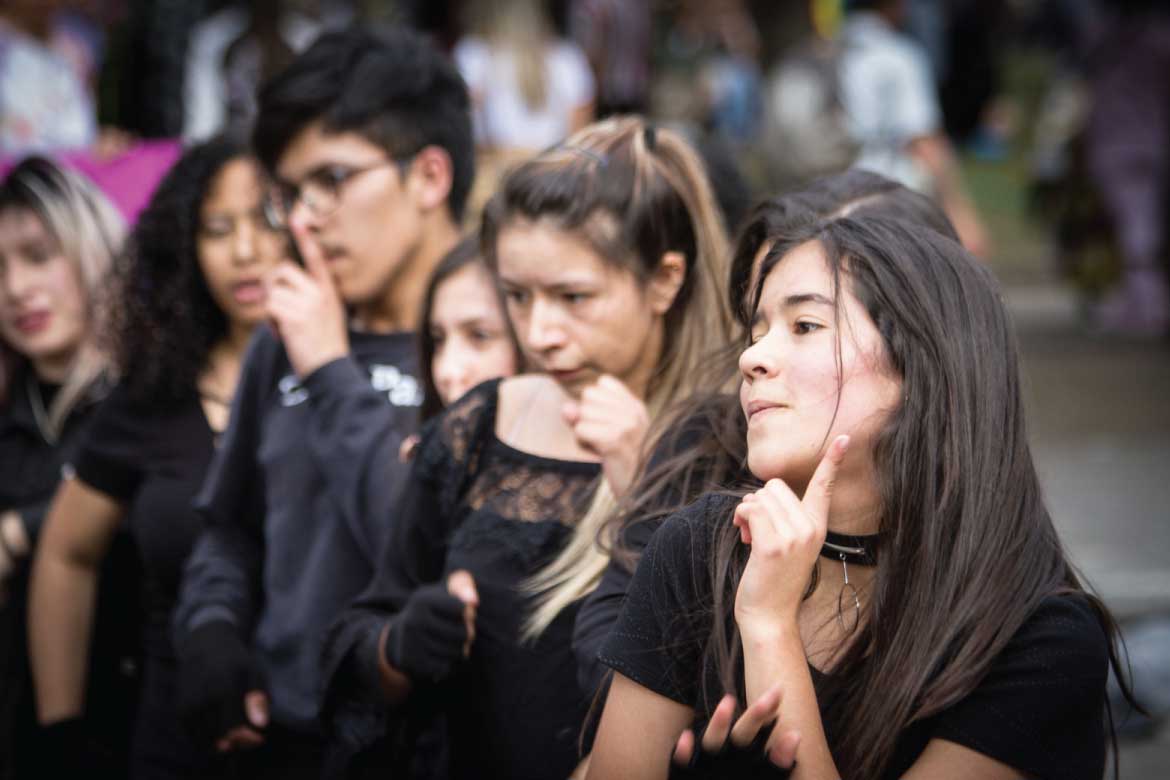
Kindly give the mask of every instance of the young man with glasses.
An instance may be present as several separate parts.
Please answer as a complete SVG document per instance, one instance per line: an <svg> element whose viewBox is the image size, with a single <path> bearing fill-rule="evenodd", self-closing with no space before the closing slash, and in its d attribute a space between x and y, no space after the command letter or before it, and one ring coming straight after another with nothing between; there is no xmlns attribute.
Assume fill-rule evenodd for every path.
<svg viewBox="0 0 1170 780"><path fill-rule="evenodd" d="M326 743L319 722L319 659L321 638L329 624L369 581L407 469L396 457L403 438L414 431L422 390L416 371L414 329L425 284L436 263L458 240L457 226L473 174L473 147L467 90L452 65L419 36L399 31L382 34L356 31L325 35L261 91L253 145L273 180L265 211L271 224L287 229L304 265L286 262L265 280L271 327L255 337L245 359L229 425L196 504L209 523L187 564L174 626L180 666L178 705L196 740L227 754L247 777L318 777Z"/></svg>

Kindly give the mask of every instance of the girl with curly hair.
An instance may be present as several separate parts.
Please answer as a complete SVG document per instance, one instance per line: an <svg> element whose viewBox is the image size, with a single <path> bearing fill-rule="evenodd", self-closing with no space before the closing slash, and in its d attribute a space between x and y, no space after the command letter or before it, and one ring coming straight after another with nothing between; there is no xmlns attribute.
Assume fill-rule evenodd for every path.
<svg viewBox="0 0 1170 780"><path fill-rule="evenodd" d="M98 411L73 466L75 475L60 486L33 569L30 630L38 716L53 737L50 760L83 761L87 736L82 723L86 651L94 628L92 606L96 572L118 530L125 526L134 538L142 560L144 683L131 746L131 777L204 777L212 763L209 756L194 748L181 729L174 708L174 653L168 629L184 562L201 525L190 505L211 459L217 435L225 426L244 351L253 328L266 317L264 275L284 257L288 243L263 217L261 169L243 147L220 138L186 152L164 179L141 218L117 269L112 347L122 378Z"/></svg>
<svg viewBox="0 0 1170 780"><path fill-rule="evenodd" d="M118 213L86 179L43 158L31 157L14 167L0 185L0 475L0 653L0 778L25 774L21 758L34 725L29 697L25 625L26 561L34 548L62 466L76 448L95 403L108 388L109 361L95 337L104 327L101 285L122 242L124 226Z"/></svg>

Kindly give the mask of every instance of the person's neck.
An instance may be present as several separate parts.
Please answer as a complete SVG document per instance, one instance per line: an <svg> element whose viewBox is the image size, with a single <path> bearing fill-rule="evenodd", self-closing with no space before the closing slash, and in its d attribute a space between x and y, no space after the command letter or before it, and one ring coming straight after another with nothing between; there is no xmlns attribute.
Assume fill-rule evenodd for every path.
<svg viewBox="0 0 1170 780"><path fill-rule="evenodd" d="M209 352L203 378L203 382L213 394L230 398L234 393L246 349L253 331L253 326L241 323L231 323L227 334L214 345Z"/></svg>
<svg viewBox="0 0 1170 780"><path fill-rule="evenodd" d="M458 229L445 212L440 219L436 213L433 225L424 232L422 240L394 278L384 296L367 304L354 306L353 317L355 326L364 331L378 333L413 331L417 326L426 286L436 266L459 240Z"/></svg>
<svg viewBox="0 0 1170 780"><path fill-rule="evenodd" d="M34 373L38 381L50 385L60 385L64 383L77 355L76 350L60 355L47 356L30 361Z"/></svg>

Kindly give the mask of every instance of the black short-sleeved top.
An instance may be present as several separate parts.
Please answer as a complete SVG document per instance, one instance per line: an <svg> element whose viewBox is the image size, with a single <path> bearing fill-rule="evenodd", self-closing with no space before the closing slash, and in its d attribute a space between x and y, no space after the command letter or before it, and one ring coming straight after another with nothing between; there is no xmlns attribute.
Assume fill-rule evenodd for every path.
<svg viewBox="0 0 1170 780"><path fill-rule="evenodd" d="M898 778L913 765L932 738L960 744L1014 767L1031 777L1067 780L1101 780L1105 763L1104 697L1108 666L1107 637L1087 601L1075 596L1055 596L1045 599L997 657L983 681L964 699L941 713L909 726L902 734L883 777ZM702 664L703 648L711 626L711 586L708 566L713 528L730 519L736 499L709 494L663 525L646 550L638 566L619 621L601 652L602 662L648 689L691 707L704 717L721 696L714 671ZM811 669L818 696L828 683L848 683ZM834 738L827 733L831 750Z"/></svg>
<svg viewBox="0 0 1170 780"><path fill-rule="evenodd" d="M64 466L74 458L96 413L96 406L110 389L104 380L95 381L65 420L58 440L49 442L36 422L40 407L50 408L59 387L36 382L26 362L13 371L7 400L0 407L0 511L17 510L35 547ZM141 616L136 595L139 577L137 556L129 534L118 533L101 568L90 648L85 700L92 706L86 720L89 732L114 755L114 765L123 765L126 759L130 723L138 696L138 630ZM35 759L26 742L35 725L27 655L28 557L9 582L9 599L0 609L0 777L15 759L19 775L36 771L33 767L21 768L25 757Z"/></svg>
<svg viewBox="0 0 1170 780"><path fill-rule="evenodd" d="M472 654L448 685L452 705L447 710L452 778L506 777L515 780L569 776L578 761L577 740L590 701L578 689L570 639L577 605L565 609L534 643L520 642L521 625L532 605L519 586L546 564L568 543L574 523L582 516L595 489L600 471L599 464L551 459L519 451L502 442L495 434L499 379L478 386L423 428L404 500L375 577L368 590L336 624L326 643L325 660L335 721L354 708L345 700L378 689L373 659L356 658L417 587L442 580L450 572L464 568L473 574L480 599ZM334 732L352 731L352 724L334 722ZM344 680L358 680L346 690Z"/></svg>
<svg viewBox="0 0 1170 780"><path fill-rule="evenodd" d="M143 603L145 608L144 651L148 658L173 663L174 654L170 638L170 616L177 599L183 566L202 524L191 503L203 480L214 451L214 437L198 397L167 404L134 401L126 387L120 384L96 411L87 434L73 463L78 479L126 506L126 525L138 549L143 571Z"/></svg>

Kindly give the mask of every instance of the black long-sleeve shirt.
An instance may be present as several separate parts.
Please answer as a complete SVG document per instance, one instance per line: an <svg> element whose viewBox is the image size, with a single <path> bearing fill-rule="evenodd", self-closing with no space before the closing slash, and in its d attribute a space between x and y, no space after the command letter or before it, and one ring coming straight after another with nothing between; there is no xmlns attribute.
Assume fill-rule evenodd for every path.
<svg viewBox="0 0 1170 780"><path fill-rule="evenodd" d="M326 628L369 581L408 469L397 459L401 441L416 430L421 394L413 335L350 333L351 354L320 367L301 382L296 378L280 341L264 327L249 346L228 427L195 505L207 524L188 560L175 619L176 643L197 627L216 621L230 622L253 649L253 660L267 685L273 722L296 731L317 733L321 643Z"/></svg>

